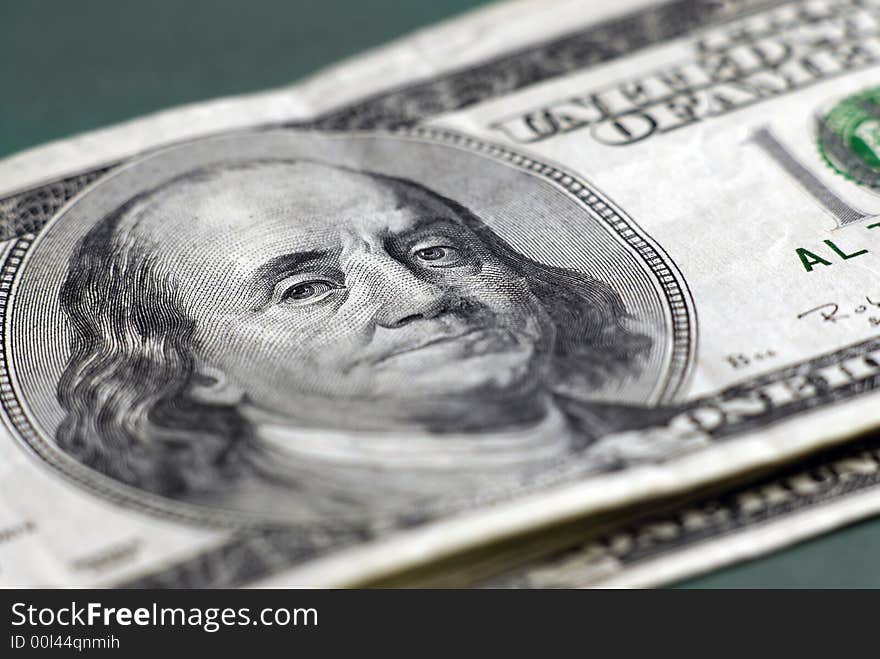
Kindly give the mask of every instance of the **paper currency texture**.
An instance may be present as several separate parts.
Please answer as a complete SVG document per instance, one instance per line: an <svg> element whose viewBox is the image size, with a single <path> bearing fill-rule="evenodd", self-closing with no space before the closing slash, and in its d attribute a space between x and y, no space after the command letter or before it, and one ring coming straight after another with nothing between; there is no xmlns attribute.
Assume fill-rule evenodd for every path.
<svg viewBox="0 0 880 659"><path fill-rule="evenodd" d="M502 4L369 56L296 87L250 98L186 108L23 154L0 163L0 313L3 323L0 388L4 419L2 501L10 528L28 528L7 545L10 584L127 583L227 585L274 577L279 584L343 585L386 574L505 534L668 494L784 460L871 428L880 421L874 389L880 381L880 289L876 288L880 234L879 6L867 1L771 2L678 1L591 8L567 2ZM98 525L108 530L79 560L119 556L84 571L66 550ZM443 34L480 43L453 56L445 50ZM429 75L415 65L444 57ZM324 93L346 79L347 92Z"/></svg>

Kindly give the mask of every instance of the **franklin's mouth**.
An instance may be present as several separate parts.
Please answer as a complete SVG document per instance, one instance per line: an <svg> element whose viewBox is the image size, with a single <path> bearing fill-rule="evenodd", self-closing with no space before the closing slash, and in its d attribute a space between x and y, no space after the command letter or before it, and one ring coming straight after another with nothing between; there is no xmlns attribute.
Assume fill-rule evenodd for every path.
<svg viewBox="0 0 880 659"><path fill-rule="evenodd" d="M433 338L412 346L409 346L389 352L375 360L373 364L379 364L397 357L427 349L439 345L458 342L464 339L478 335L487 335L494 332L483 328L476 328L462 333L446 336L441 336Z"/></svg>

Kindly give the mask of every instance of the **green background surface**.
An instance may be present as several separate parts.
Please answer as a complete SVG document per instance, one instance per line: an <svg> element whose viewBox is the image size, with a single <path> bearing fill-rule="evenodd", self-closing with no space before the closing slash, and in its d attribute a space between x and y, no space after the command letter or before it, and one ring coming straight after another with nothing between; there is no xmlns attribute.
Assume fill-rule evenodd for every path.
<svg viewBox="0 0 880 659"><path fill-rule="evenodd" d="M335 61L484 3L467 0L247 0L237 1L137 0L0 0L0 156L45 142L176 105L220 96L258 91L292 82ZM880 587L876 558L880 555L880 521L869 521L798 545L775 554L685 582L680 587Z"/></svg>

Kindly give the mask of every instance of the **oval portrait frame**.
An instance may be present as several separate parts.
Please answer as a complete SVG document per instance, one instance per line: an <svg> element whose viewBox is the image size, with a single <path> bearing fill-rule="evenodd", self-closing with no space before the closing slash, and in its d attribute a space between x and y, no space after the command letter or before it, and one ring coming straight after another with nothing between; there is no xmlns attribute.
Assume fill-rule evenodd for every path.
<svg viewBox="0 0 880 659"><path fill-rule="evenodd" d="M55 445L54 433L62 414L54 390L68 354L66 320L56 299L68 256L91 225L124 200L194 168L216 163L267 158L307 159L409 179L429 187L469 208L514 248L534 260L579 271L605 281L620 294L628 310L655 341L641 373L622 389L600 392L597 399L655 406L677 400L689 377L696 344L696 318L692 299L682 276L670 258L638 225L594 186L553 163L539 161L507 147L448 130L425 127L378 132L329 133L284 129L252 130L199 139L157 150L110 171L72 198L37 234L27 234L8 243L0 265L0 310L4 338L0 358L0 399L6 419L24 445L60 474L103 497L147 512L211 524L253 523L251 514L182 502L123 484L80 463Z"/></svg>

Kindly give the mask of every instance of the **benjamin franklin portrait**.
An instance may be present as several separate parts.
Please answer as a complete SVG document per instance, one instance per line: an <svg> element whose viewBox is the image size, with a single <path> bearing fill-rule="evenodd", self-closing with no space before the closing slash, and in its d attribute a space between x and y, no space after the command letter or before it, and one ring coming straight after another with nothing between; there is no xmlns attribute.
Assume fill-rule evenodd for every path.
<svg viewBox="0 0 880 659"><path fill-rule="evenodd" d="M54 434L58 447L77 462L125 484L163 497L248 511L278 506L319 516L364 509L394 513L482 489L487 483L513 487L587 451L603 435L638 425L633 405L595 400L595 391L639 375L652 345L617 290L598 277L537 260L514 248L463 202L414 179L308 158L224 159L188 169L129 196L96 218L71 251L57 299L67 324L70 350L55 389L63 416Z"/></svg>

